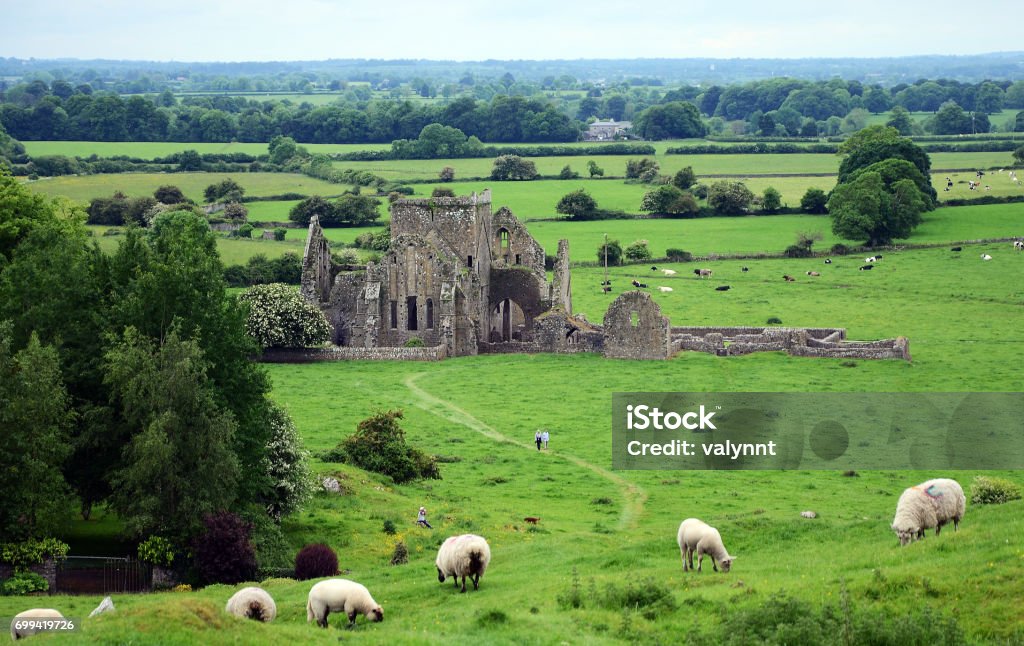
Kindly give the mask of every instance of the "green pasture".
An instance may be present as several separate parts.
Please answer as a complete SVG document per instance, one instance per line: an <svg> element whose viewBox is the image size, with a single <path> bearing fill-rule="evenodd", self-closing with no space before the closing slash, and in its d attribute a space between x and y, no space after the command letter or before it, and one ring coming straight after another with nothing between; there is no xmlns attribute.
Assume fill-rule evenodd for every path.
<svg viewBox="0 0 1024 646"><path fill-rule="evenodd" d="M82 622L82 632L49 639L69 643L256 644L337 642L415 644L471 640L490 644L621 643L679 643L682 636L718 644L736 628L734 617L767 604L773 595L788 594L814 611L845 604L853 621L906 622L926 608L955 619L972 644L1017 644L1024 635L1019 601L1024 591L1024 501L989 506L969 505L962 525L901 549L889 527L900 491L929 477L953 475L967 488L977 473L861 471L853 478L835 471L651 472L610 470L610 393L633 391L955 392L1023 390L1024 256L1003 243L967 247L959 255L946 248L888 252L871 273L856 271L863 258L842 256L826 267L820 259L703 262L715 272L709 281L692 276L693 263L611 268L613 295L600 293L601 267L573 269L574 310L600 322L608 302L634 278L643 280L674 325L759 325L775 315L786 325L843 326L856 340L908 336L914 362L794 358L778 352L730 358L685 352L668 361L619 361L592 355L490 355L437 362L349 362L268 366L276 400L287 406L309 450L330 449L374 410L402 408L409 442L442 458L442 479L401 485L351 467L314 461L315 472L339 478L346 495L318 494L305 511L282 525L291 548L322 540L336 549L345 577L364 583L385 610L385 622L341 630L344 617L332 614L327 632L306 623L304 606L311 583L274 578L261 583L276 599L279 618L268 626L228 618L222 606L238 586L212 586L193 593L114 595L117 612ZM432 559L445 536L469 532L487 537L494 558L478 589L465 594L437 581ZM682 573L674 536L685 517L700 517L718 528L735 562L731 573ZM52 596L44 604L83 618L101 598ZM608 594L631 585L637 590L662 590L671 601L646 607L643 598ZM95 538L113 524L99 511L75 536ZM782 223L781 217L667 222L677 224ZM0 596L0 615L9 616L37 602ZM540 426L551 430L551 449L538 453L531 441ZM388 565L398 540L408 547L409 564ZM426 505L434 530L415 527L415 509ZM577 580L583 607L560 606ZM879 411L879 434L884 435L899 411ZM979 232L992 207L976 208L970 224ZM749 233L753 247L773 246L764 229ZM651 221L632 221L637 238ZM806 508L820 514L813 522L798 516ZM397 535L383 533L384 520L395 523ZM998 474L1024 485L1020 472ZM522 522L527 515L541 518L537 527Z"/></svg>

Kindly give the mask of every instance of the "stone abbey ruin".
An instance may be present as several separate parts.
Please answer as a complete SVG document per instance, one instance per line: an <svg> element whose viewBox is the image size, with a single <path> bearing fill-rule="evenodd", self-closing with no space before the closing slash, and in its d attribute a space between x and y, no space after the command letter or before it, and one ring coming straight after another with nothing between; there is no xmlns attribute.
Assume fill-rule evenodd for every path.
<svg viewBox="0 0 1024 646"><path fill-rule="evenodd" d="M624 291L610 304L600 325L573 313L568 241L560 240L551 281L547 279L544 250L509 209L503 207L492 213L489 189L478 195L397 200L392 204L390 249L378 260L357 271L332 263L329 244L315 216L310 223L303 260L301 291L305 298L321 307L333 329L332 346L306 352L306 359L409 359L432 360L483 353L596 352L612 358L666 359L685 349L726 356L780 350L796 356L911 359L907 339L860 342L846 341L844 328L730 327L673 327L648 292Z"/></svg>

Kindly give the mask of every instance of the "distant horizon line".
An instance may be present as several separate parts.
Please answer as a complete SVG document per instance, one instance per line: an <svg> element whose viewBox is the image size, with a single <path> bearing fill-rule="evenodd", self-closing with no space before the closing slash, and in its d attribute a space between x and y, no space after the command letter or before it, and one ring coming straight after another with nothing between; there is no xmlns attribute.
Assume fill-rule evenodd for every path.
<svg viewBox="0 0 1024 646"><path fill-rule="evenodd" d="M64 56L50 58L33 56L25 57L0 55L0 59L11 61L46 62L77 62L82 63L103 62L178 64L288 64L346 62L419 63L417 62L476 64L501 63L614 61L696 61L719 62L744 61L779 61L844 60L879 61L924 58L944 58L948 59L978 57L1007 56L1024 56L1024 50L1003 50L968 54L948 54L926 53L888 56L806 56L784 57L650 57L601 57L555 58L498 58L476 59L424 58L391 58L343 57L314 59L222 60L196 60L125 58L106 58L102 57L84 58Z"/></svg>

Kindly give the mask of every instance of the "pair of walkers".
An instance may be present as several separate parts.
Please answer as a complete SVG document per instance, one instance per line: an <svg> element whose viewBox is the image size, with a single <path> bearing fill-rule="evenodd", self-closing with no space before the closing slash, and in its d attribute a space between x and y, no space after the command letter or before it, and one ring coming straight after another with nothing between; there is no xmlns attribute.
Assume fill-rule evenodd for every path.
<svg viewBox="0 0 1024 646"><path fill-rule="evenodd" d="M538 430L535 434L535 442L539 452L542 448L547 450L549 439L549 432L546 430Z"/></svg>

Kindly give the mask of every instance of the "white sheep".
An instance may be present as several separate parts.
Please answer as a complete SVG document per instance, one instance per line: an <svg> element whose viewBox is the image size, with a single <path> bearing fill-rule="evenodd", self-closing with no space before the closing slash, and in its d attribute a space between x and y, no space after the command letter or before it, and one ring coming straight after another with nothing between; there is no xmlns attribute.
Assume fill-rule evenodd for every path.
<svg viewBox="0 0 1024 646"><path fill-rule="evenodd" d="M664 292L672 292L673 288L665 286L658 286L659 291Z"/></svg>
<svg viewBox="0 0 1024 646"><path fill-rule="evenodd" d="M266 622L273 621L276 617L276 605L272 597L264 590L258 587L246 587L235 593L228 601L225 608L228 613L236 616Z"/></svg>
<svg viewBox="0 0 1024 646"><path fill-rule="evenodd" d="M54 609L37 609L25 610L15 616L10 625L10 631L12 639L16 641L24 637L31 636L44 630L37 628L16 628L17 619L60 619L64 617L60 612Z"/></svg>
<svg viewBox="0 0 1024 646"><path fill-rule="evenodd" d="M942 526L952 521L956 530L965 512L965 497L961 486L953 479L932 479L905 490L899 499L895 516L891 528L898 536L901 546L925 536L925 530L934 527L938 536Z"/></svg>
<svg viewBox="0 0 1024 646"><path fill-rule="evenodd" d="M684 572L693 569L693 556L695 551L699 560L697 570L701 571L702 561L706 553L711 559L716 572L720 563L723 572L728 572L736 556L730 556L724 546L718 530L695 518L688 518L681 523L677 535L677 540L681 553Z"/></svg>
<svg viewBox="0 0 1024 646"><path fill-rule="evenodd" d="M364 585L345 579L329 579L315 584L309 592L307 604L307 623L316 617L318 626L328 628L328 617L331 612L344 612L349 618L350 626L354 626L358 614L362 614L368 619L375 622L383 621L383 611L380 605L375 602Z"/></svg>
<svg viewBox="0 0 1024 646"><path fill-rule="evenodd" d="M462 577L461 593L466 591L466 579L468 575L473 584L474 589L478 589L479 579L484 573L489 563L491 555L488 543L484 538L471 533L447 538L440 548L435 563L438 573L438 581L444 583L446 576L453 576L456 588L459 584L459 577Z"/></svg>

